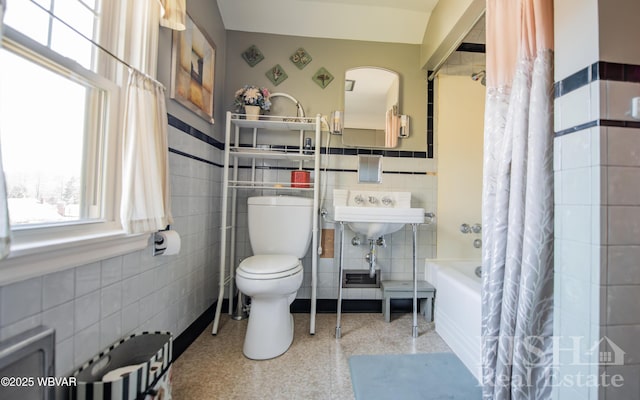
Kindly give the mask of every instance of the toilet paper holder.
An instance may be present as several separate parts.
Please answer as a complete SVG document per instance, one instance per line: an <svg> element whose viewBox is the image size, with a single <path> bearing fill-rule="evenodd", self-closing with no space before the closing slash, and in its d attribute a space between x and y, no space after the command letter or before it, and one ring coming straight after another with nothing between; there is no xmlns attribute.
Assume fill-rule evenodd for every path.
<svg viewBox="0 0 640 400"><path fill-rule="evenodd" d="M158 247L164 245L164 237L157 232L155 232L154 235L154 239L153 256L157 256L163 254L165 249L164 247Z"/></svg>
<svg viewBox="0 0 640 400"><path fill-rule="evenodd" d="M166 249L167 245L165 242L165 238L162 232L170 231L172 226L168 225L165 229L154 233L153 242L154 240L153 252L153 256L158 256L163 255Z"/></svg>

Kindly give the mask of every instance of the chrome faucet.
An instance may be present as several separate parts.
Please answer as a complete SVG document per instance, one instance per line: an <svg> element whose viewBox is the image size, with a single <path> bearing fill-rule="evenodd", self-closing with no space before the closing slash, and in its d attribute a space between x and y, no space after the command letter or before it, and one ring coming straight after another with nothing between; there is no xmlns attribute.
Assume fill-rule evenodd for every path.
<svg viewBox="0 0 640 400"><path fill-rule="evenodd" d="M482 228L481 224L477 223L471 226L466 223L464 223L460 225L460 231L464 234L472 234L470 233L478 234L482 232Z"/></svg>
<svg viewBox="0 0 640 400"><path fill-rule="evenodd" d="M464 234L471 233L471 227L466 223L462 223L460 227L460 232Z"/></svg>

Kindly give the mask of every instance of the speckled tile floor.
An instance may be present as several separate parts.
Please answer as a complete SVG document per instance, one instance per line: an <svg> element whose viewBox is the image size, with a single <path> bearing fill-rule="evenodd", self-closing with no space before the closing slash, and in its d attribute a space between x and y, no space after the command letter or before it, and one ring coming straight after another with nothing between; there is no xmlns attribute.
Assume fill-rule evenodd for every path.
<svg viewBox="0 0 640 400"><path fill-rule="evenodd" d="M295 334L293 343L287 352L275 359L260 361L250 360L243 356L242 349L247 320L235 321L224 315L221 321L217 336L211 336L211 325L207 328L173 365L173 382L172 395L175 400L226 400L231 399L254 400L344 400L354 399L349 372L348 357L357 354L402 354L452 351L434 331L433 323L428 323L419 315L419 337L414 339L411 335L412 314L393 314L391 323L385 323L382 314L350 314L342 314L342 339L335 339L336 314L318 314L316 320L316 335L309 335L309 314L294 314Z"/></svg>

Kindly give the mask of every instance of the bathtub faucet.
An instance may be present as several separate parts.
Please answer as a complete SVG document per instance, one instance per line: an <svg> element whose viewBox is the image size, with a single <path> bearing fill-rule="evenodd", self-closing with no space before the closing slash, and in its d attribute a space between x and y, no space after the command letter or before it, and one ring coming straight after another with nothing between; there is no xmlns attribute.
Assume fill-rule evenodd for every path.
<svg viewBox="0 0 640 400"><path fill-rule="evenodd" d="M478 223L477 223L473 225L472 226L467 223L463 223L460 227L460 231L464 234L478 234L482 232L482 225Z"/></svg>

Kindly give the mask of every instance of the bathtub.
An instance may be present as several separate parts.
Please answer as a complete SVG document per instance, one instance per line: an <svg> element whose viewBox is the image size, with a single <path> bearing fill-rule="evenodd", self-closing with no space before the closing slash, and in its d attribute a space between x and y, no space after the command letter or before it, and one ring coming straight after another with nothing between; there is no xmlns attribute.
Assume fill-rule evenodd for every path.
<svg viewBox="0 0 640 400"><path fill-rule="evenodd" d="M426 260L425 277L436 288L435 303L435 330L462 361L476 378L480 381L481 375L481 279L475 275L475 268L482 263L476 260Z"/></svg>

